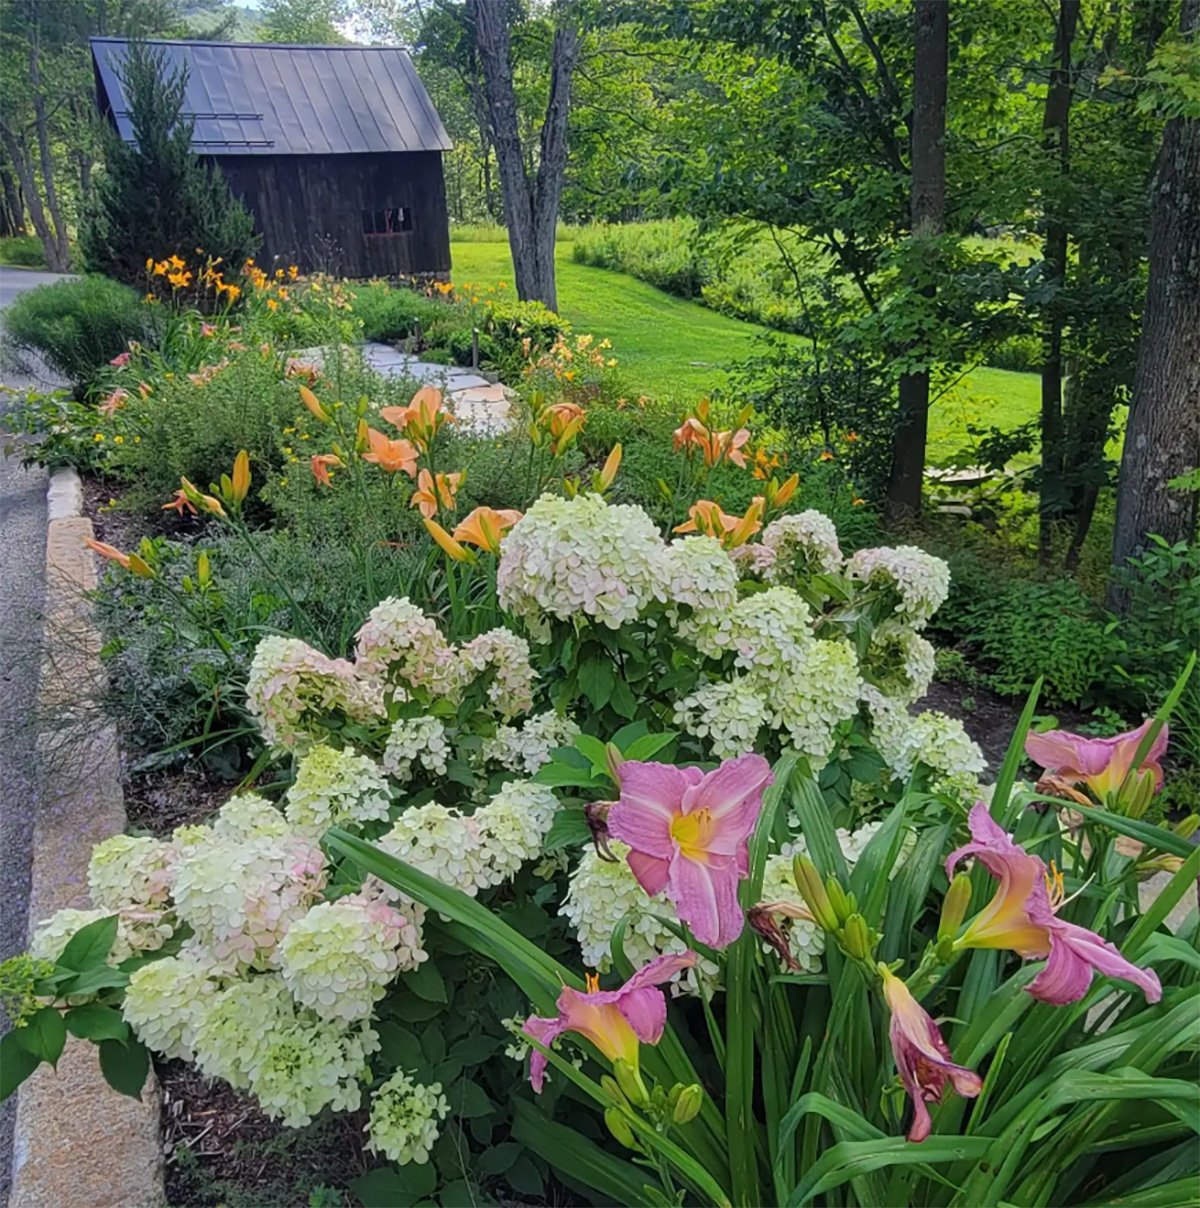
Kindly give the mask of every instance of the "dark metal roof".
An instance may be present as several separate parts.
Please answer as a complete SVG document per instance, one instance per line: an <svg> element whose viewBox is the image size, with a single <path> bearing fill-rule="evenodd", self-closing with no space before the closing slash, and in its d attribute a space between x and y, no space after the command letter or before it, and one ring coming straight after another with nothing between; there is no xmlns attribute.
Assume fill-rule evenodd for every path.
<svg viewBox="0 0 1200 1208"><path fill-rule="evenodd" d="M188 76L184 110L195 122L192 144L197 153L216 155L316 155L371 152L406 152L450 149L452 144L407 53L397 47L303 46L260 43L221 43L198 41L151 41L164 52L169 67L187 66ZM101 108L110 114L122 139L133 141L132 129L118 73L129 42L123 39L91 38L90 43L97 75Z"/></svg>

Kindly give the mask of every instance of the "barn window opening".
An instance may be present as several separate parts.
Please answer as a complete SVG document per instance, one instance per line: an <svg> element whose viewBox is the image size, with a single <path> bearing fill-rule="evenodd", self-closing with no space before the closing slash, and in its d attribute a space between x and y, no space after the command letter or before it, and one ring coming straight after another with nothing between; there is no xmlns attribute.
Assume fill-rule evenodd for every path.
<svg viewBox="0 0 1200 1208"><path fill-rule="evenodd" d="M391 235L411 231L412 227L412 211L407 207L388 207L383 209L362 211L362 228L365 235Z"/></svg>

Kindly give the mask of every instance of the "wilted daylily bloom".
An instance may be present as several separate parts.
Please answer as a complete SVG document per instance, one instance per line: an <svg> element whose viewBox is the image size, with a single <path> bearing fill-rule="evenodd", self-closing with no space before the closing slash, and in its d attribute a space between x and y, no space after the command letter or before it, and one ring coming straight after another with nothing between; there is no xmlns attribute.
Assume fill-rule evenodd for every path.
<svg viewBox="0 0 1200 1208"><path fill-rule="evenodd" d="M1025 753L1055 779L1069 785L1084 783L1102 803L1121 788L1130 772L1137 749L1153 721L1148 720L1135 730L1110 738L1094 739L1064 731L1051 731L1041 734L1029 732L1025 744ZM1168 727L1163 724L1137 770L1129 779L1134 790L1153 781L1153 792L1161 789L1163 782L1161 762L1169 740Z"/></svg>
<svg viewBox="0 0 1200 1208"><path fill-rule="evenodd" d="M101 556L116 563L126 570L131 572L140 577L149 578L153 577L154 572L147 562L136 553L125 554L109 544L89 538L85 540L85 545Z"/></svg>
<svg viewBox="0 0 1200 1208"><path fill-rule="evenodd" d="M341 467L343 463L341 458L335 454L314 454L311 458L311 467L312 473L318 485L332 488L332 481L329 472L330 467Z"/></svg>
<svg viewBox="0 0 1200 1208"><path fill-rule="evenodd" d="M502 535L522 518L522 513L514 509L494 509L481 505L467 515L453 530L453 538L471 544L498 556Z"/></svg>
<svg viewBox="0 0 1200 1208"><path fill-rule="evenodd" d="M415 478L417 465L417 452L412 443L404 439L392 440L378 430L367 427L369 451L363 454L363 460L378 464L387 474L401 471Z"/></svg>
<svg viewBox="0 0 1200 1208"><path fill-rule="evenodd" d="M558 1015L554 1018L531 1016L524 1025L524 1033L547 1048L563 1032L575 1032L589 1041L612 1063L624 1062L636 1075L640 1043L658 1044L666 1023L666 1000L659 986L696 963L696 953L659 956L633 974L625 984L615 991L600 991L594 974L587 977L588 990L583 992L565 986L557 1001ZM530 1080L535 1092L542 1092L547 1061L546 1055L535 1049L530 1058Z"/></svg>
<svg viewBox="0 0 1200 1208"><path fill-rule="evenodd" d="M434 475L427 469L421 469L418 475L418 488L411 497L410 506L418 507L424 517L431 518L436 515L439 506L449 509L453 508L458 489L463 477L462 473L439 473Z"/></svg>
<svg viewBox="0 0 1200 1208"><path fill-rule="evenodd" d="M877 968L883 980L883 993L891 1014L889 1033L894 1059L903 1084L914 1104L914 1119L907 1135L909 1142L925 1141L931 1130L931 1117L925 1104L941 1101L948 1082L959 1095L972 1099L982 1091L982 1079L974 1072L955 1063L936 1023L914 998L905 983L881 963Z"/></svg>
<svg viewBox="0 0 1200 1208"><path fill-rule="evenodd" d="M197 515L197 510L183 489L178 489L171 500L161 506L161 510L175 510L181 518L186 510L193 515Z"/></svg>
<svg viewBox="0 0 1200 1208"><path fill-rule="evenodd" d="M1027 959L1048 958L1046 966L1025 989L1035 998L1057 1006L1081 999L1090 987L1094 972L1127 981L1138 987L1150 1003L1160 1001L1162 992L1157 974L1128 962L1112 944L1088 929L1059 919L1056 912L1063 904L1060 875L1049 872L1041 859L1025 851L993 820L985 802L974 805L968 818L973 841L951 853L945 864L948 877L964 857L976 856L1000 883L991 901L968 925L954 947L1010 949Z"/></svg>
<svg viewBox="0 0 1200 1208"><path fill-rule="evenodd" d="M738 885L748 872L748 841L761 809L763 792L773 779L768 762L758 754L747 754L725 762L707 775L697 768L628 760L619 769L620 796L608 812L608 834L629 845L628 864L647 894L654 896L665 890L681 920L691 928L699 942L722 949L739 936L745 921L738 900Z"/></svg>
<svg viewBox="0 0 1200 1208"><path fill-rule="evenodd" d="M109 364L114 367L121 368L125 367L129 362L131 358L131 351L124 351L110 360Z"/></svg>
<svg viewBox="0 0 1200 1208"><path fill-rule="evenodd" d="M97 411L110 419L124 404L129 397L129 392L121 388L116 388L98 405Z"/></svg>

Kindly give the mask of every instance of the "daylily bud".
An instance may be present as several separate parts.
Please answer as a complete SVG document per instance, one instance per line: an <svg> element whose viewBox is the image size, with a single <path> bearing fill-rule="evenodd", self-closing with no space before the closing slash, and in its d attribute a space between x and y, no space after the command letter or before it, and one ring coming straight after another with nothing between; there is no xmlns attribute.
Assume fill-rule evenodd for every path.
<svg viewBox="0 0 1200 1208"><path fill-rule="evenodd" d="M563 486L568 499L572 499L576 498L580 491L580 480L577 475L572 477L564 477L563 482Z"/></svg>
<svg viewBox="0 0 1200 1208"><path fill-rule="evenodd" d="M251 477L249 457L247 450L241 450L237 455L234 463L231 486L228 496L235 503L240 504L247 496L251 482Z"/></svg>
<svg viewBox="0 0 1200 1208"><path fill-rule="evenodd" d="M1113 805L1115 811L1129 818L1138 819L1144 815L1157 789L1156 773L1151 767L1130 773L1127 781L1115 798Z"/></svg>
<svg viewBox="0 0 1200 1208"><path fill-rule="evenodd" d="M620 1105L626 1103L626 1098L615 1080L609 1075L606 1074L601 1076L599 1081L601 1087L610 1098L614 1104Z"/></svg>
<svg viewBox="0 0 1200 1208"><path fill-rule="evenodd" d="M597 480L600 492L607 490L614 480L622 459L622 445L618 442L614 446L607 458Z"/></svg>
<svg viewBox="0 0 1200 1208"><path fill-rule="evenodd" d="M657 481L657 486L663 497L667 500L672 500L674 492L664 479L660 478Z"/></svg>
<svg viewBox="0 0 1200 1208"><path fill-rule="evenodd" d="M854 909L845 891L839 882L831 876L826 879L825 886L833 912L839 924L844 924Z"/></svg>
<svg viewBox="0 0 1200 1208"><path fill-rule="evenodd" d="M825 887L815 866L807 856L797 854L793 863L793 874L799 891L817 923L826 931L836 931L839 925L839 921L834 911Z"/></svg>
<svg viewBox="0 0 1200 1208"><path fill-rule="evenodd" d="M206 587L211 580L210 558L206 550L199 554L197 561L197 579L201 587Z"/></svg>
<svg viewBox="0 0 1200 1208"><path fill-rule="evenodd" d="M785 506L792 498L799 484L799 473L794 473L773 492L770 499L771 506L778 508Z"/></svg>
<svg viewBox="0 0 1200 1208"><path fill-rule="evenodd" d="M154 572L144 559L135 553L130 553L128 560L128 569L136 576L149 579L154 577Z"/></svg>
<svg viewBox="0 0 1200 1208"><path fill-rule="evenodd" d="M1174 825L1174 832L1182 838L1187 839L1191 837L1200 826L1200 814L1191 814Z"/></svg>
<svg viewBox="0 0 1200 1208"><path fill-rule="evenodd" d="M301 384L299 391L300 398L303 404L315 418L322 422L329 422L330 417L311 389Z"/></svg>
<svg viewBox="0 0 1200 1208"><path fill-rule="evenodd" d="M865 959L869 956L873 945L870 932L863 917L857 913L853 913L848 918L841 933L840 942L847 954L856 959Z"/></svg>
<svg viewBox="0 0 1200 1208"><path fill-rule="evenodd" d="M632 1104L638 1107L647 1107L650 1101L649 1094L638 1069L630 1063L618 1058L613 1065L613 1073L617 1083Z"/></svg>
<svg viewBox="0 0 1200 1208"><path fill-rule="evenodd" d="M659 1116L663 1115L668 1109L668 1097L667 1093L661 1085L655 1085L651 1093L650 1105L652 1113Z"/></svg>
<svg viewBox="0 0 1200 1208"><path fill-rule="evenodd" d="M627 1148L633 1149L638 1146L632 1130L623 1113L616 1108L607 1108L604 1114L605 1123L613 1137L622 1145Z"/></svg>
<svg viewBox="0 0 1200 1208"><path fill-rule="evenodd" d="M620 750L611 740L606 745L606 761L609 774L616 783L620 785L620 768L626 761Z"/></svg>
<svg viewBox="0 0 1200 1208"><path fill-rule="evenodd" d="M672 1119L676 1125L683 1125L688 1123L697 1116L703 1104L703 1090L699 1084L692 1084L684 1088L673 1106Z"/></svg>
<svg viewBox="0 0 1200 1208"><path fill-rule="evenodd" d="M355 452L362 453L368 449L370 444L369 427L364 419L360 419L357 425L355 439Z"/></svg>
<svg viewBox="0 0 1200 1208"><path fill-rule="evenodd" d="M458 562L473 561L475 557L473 553L458 542L443 528L434 521L426 517L422 517L423 524L430 535L438 546L453 560Z"/></svg>
<svg viewBox="0 0 1200 1208"><path fill-rule="evenodd" d="M964 872L954 875L944 899L937 937L939 941L955 939L970 903L972 890L970 875Z"/></svg>

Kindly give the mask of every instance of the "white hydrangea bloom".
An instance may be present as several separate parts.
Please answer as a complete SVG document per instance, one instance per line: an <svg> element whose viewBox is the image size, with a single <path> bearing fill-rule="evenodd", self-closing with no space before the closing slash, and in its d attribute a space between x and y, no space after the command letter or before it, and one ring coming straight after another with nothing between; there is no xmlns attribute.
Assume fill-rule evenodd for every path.
<svg viewBox="0 0 1200 1208"><path fill-rule="evenodd" d="M187 849L179 865L175 889L175 902L178 918L192 927L197 943L208 947L215 960L231 966L268 967L277 961L277 945L293 921L306 914L325 884L325 857L316 844L301 836L229 839L213 834L207 841Z"/></svg>
<svg viewBox="0 0 1200 1208"><path fill-rule="evenodd" d="M497 581L501 605L541 634L546 632L546 617L575 622L587 617L614 630L637 617L650 603L665 601L664 544L651 518L640 508L628 505L608 505L599 495L588 493L569 500L546 494L536 501L507 535L500 556Z"/></svg>
<svg viewBox="0 0 1200 1208"><path fill-rule="evenodd" d="M488 698L492 708L506 721L532 709L536 673L530 661L530 647L524 639L504 628L496 628L478 636L460 647L459 658L467 677L475 677L492 668L495 674L488 688Z"/></svg>
<svg viewBox="0 0 1200 1208"><path fill-rule="evenodd" d="M533 775L550 760L552 752L558 748L571 745L580 732L579 726L571 718L549 711L527 717L520 727L499 726L494 737L484 740L483 755L485 761L495 763L512 771Z"/></svg>
<svg viewBox="0 0 1200 1208"><path fill-rule="evenodd" d="M557 812L559 802L550 788L527 781L506 782L490 801L473 815L486 861L487 877L490 884L499 884L515 875L525 863L540 856L543 842Z"/></svg>
<svg viewBox="0 0 1200 1208"><path fill-rule="evenodd" d="M786 731L791 744L798 750L817 760L827 759L833 744L833 731L838 724L856 716L861 689L861 681L855 652L847 642L819 639L810 644L773 687L769 702L772 712L771 725Z"/></svg>
<svg viewBox="0 0 1200 1208"><path fill-rule="evenodd" d="M443 1095L441 1083L419 1084L403 1070L398 1070L373 1094L366 1130L369 1138L367 1148L400 1165L426 1163L438 1135L438 1122L449 1113L449 1104Z"/></svg>
<svg viewBox="0 0 1200 1208"><path fill-rule="evenodd" d="M741 578L770 581L776 558L775 550L761 544L743 544L727 551L727 555Z"/></svg>
<svg viewBox="0 0 1200 1208"><path fill-rule="evenodd" d="M761 688L748 676L736 676L729 680L704 684L675 705L674 719L676 724L694 736L708 739L711 752L718 759L732 758L754 750L759 732L771 715Z"/></svg>
<svg viewBox="0 0 1200 1208"><path fill-rule="evenodd" d="M169 898L175 861L175 853L171 845L149 837L135 837L118 833L93 847L87 873L89 895L94 906L109 913L131 907L155 911L164 909Z"/></svg>
<svg viewBox="0 0 1200 1208"><path fill-rule="evenodd" d="M771 564L765 575L769 582L787 583L816 574L837 572L842 567L843 559L835 526L830 518L817 510L808 510L797 514L782 516L768 524L761 535L762 546L772 552Z"/></svg>
<svg viewBox="0 0 1200 1208"><path fill-rule="evenodd" d="M666 589L669 600L678 605L687 605L698 611L725 612L733 608L737 601L738 571L716 538L704 534L675 540L665 547L664 570L666 578Z"/></svg>
<svg viewBox="0 0 1200 1208"><path fill-rule="evenodd" d="M220 990L220 973L212 966L190 957L174 956L150 962L132 973L124 994L122 1013L139 1038L147 1047L167 1059L194 1060L194 1044L196 1029L210 998Z"/></svg>
<svg viewBox="0 0 1200 1208"><path fill-rule="evenodd" d="M807 920L778 917L776 921L787 938L789 950L793 960L804 970L811 972L820 968L820 961L825 945L824 931L815 923ZM761 901L768 903L782 902L807 909L803 898L797 888L792 870L792 856L785 854L772 854L766 860ZM770 952L771 946L764 944L764 950Z"/></svg>
<svg viewBox="0 0 1200 1208"><path fill-rule="evenodd" d="M778 681L813 641L810 612L806 603L794 589L787 587L773 587L740 599L732 609L721 612L703 612L679 626L680 635L692 641L705 654L717 659L728 651L733 651L737 668L753 672L760 684Z"/></svg>
<svg viewBox="0 0 1200 1208"><path fill-rule="evenodd" d="M906 704L913 703L925 695L933 678L935 670L935 649L929 641L909 627L894 621L885 621L874 630L864 663L864 672L885 695Z"/></svg>
<svg viewBox="0 0 1200 1208"><path fill-rule="evenodd" d="M285 812L288 823L295 830L317 838L330 826L387 819L390 806L390 789L381 769L372 759L351 750L340 750L319 743L306 753L297 766L295 781L287 792Z"/></svg>
<svg viewBox="0 0 1200 1208"><path fill-rule="evenodd" d="M845 568L847 576L872 588L886 592L889 601L894 600L894 612L897 619L917 629L923 628L948 596L950 583L950 570L945 561L915 546L899 546L859 550L848 561Z"/></svg>
<svg viewBox="0 0 1200 1208"><path fill-rule="evenodd" d="M34 959L56 963L69 942L78 931L89 924L113 914L112 910L63 908L37 925L29 945L29 955ZM114 967L133 954L125 929L119 921L117 934L106 963Z"/></svg>
<svg viewBox="0 0 1200 1208"><path fill-rule="evenodd" d="M307 740L314 734L319 716L340 710L353 720L369 722L384 713L382 685L358 674L354 665L345 660L328 658L299 639L270 635L259 642L252 661L247 684L247 704L268 744L289 748Z"/></svg>
<svg viewBox="0 0 1200 1208"><path fill-rule="evenodd" d="M280 977L268 975L233 980L229 985L200 1004L194 1024L191 1044L199 1069L208 1076L222 1079L238 1090L248 1090L250 1081L250 1073L272 1032L276 1032L295 1019L295 1005Z"/></svg>
<svg viewBox="0 0 1200 1208"><path fill-rule="evenodd" d="M405 689L424 688L436 697L455 697L462 687L463 671L455 652L442 635L435 621L407 598L389 597L373 608L356 636L356 667L360 675L400 688L403 699Z"/></svg>
<svg viewBox="0 0 1200 1208"><path fill-rule="evenodd" d="M291 925L281 943L279 965L283 980L297 1002L312 1009L321 1019L351 1023L368 1019L398 971L414 968L425 955L415 941L415 929L401 913L379 899L349 895L334 902L319 903Z"/></svg>
<svg viewBox="0 0 1200 1208"><path fill-rule="evenodd" d="M969 797L978 794L979 778L986 769L986 762L979 747L967 734L962 722L937 711L926 711L913 716L903 706L873 694L868 703L873 722L873 741L881 756L898 779L907 780L919 762L936 772L931 785L934 791Z"/></svg>
<svg viewBox="0 0 1200 1208"><path fill-rule="evenodd" d="M292 1128L307 1125L327 1106L335 1111L355 1111L362 1103L362 1082L370 1077L368 1055L379 1049L378 1035L366 1025L347 1033L339 1025L301 1016L292 1024L279 1027L270 1033L250 1070L249 1088L266 1114Z"/></svg>
<svg viewBox="0 0 1200 1208"><path fill-rule="evenodd" d="M454 886L470 896L475 896L479 888L491 882L476 819L464 816L458 811L433 801L407 810L378 842L380 848L446 884Z"/></svg>
<svg viewBox="0 0 1200 1208"><path fill-rule="evenodd" d="M256 794L244 794L231 797L219 811L211 823L212 833L222 838L233 839L249 839L261 837L280 838L289 833L289 825L281 810L265 798ZM195 828L199 833L196 838L202 841L204 828ZM181 837L185 844L191 840L190 834ZM180 838L177 830L176 844Z"/></svg>
<svg viewBox="0 0 1200 1208"><path fill-rule="evenodd" d="M429 774L442 775L446 773L451 749L444 724L432 716L425 715L417 717L397 720L390 731L381 761L384 772L404 784L413 779L414 767L418 765Z"/></svg>

